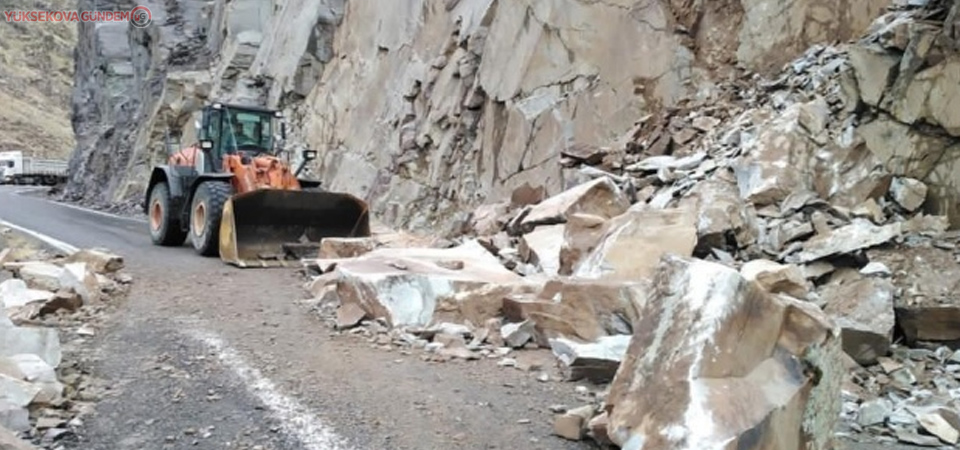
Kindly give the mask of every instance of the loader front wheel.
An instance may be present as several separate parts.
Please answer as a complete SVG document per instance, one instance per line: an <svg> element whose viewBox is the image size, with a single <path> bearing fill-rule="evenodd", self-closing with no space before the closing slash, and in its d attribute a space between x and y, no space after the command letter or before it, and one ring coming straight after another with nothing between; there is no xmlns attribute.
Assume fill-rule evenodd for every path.
<svg viewBox="0 0 960 450"><path fill-rule="evenodd" d="M156 245L167 246L178 246L184 243L187 233L182 228L176 212L171 210L171 197L169 188L165 182L160 182L153 187L150 194L148 213L149 228L152 242Z"/></svg>
<svg viewBox="0 0 960 450"><path fill-rule="evenodd" d="M190 219L190 238L195 251L202 256L216 256L219 252L219 232L223 208L225 203L232 193L232 188L228 183L213 181L206 181L199 185L192 201Z"/></svg>

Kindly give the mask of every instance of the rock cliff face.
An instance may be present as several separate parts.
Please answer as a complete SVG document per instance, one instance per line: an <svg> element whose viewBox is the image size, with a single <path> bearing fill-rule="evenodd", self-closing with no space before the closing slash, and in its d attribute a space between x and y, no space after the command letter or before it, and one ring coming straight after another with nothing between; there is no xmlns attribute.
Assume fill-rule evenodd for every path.
<svg viewBox="0 0 960 450"><path fill-rule="evenodd" d="M205 7L206 2L188 1L184 2L145 2L152 14L152 25L142 29L125 24L109 23L102 24L80 23L79 30L72 118L78 145L70 161L70 180L65 191L66 197L101 204L129 201L140 195L152 162L164 160L163 131L157 132L158 124L169 117L171 108L178 112L174 90L179 75L193 69L206 70L218 49L219 39L207 36L212 15L220 12L216 5ZM129 10L137 5L132 1L120 0L111 2L88 0L79 0L78 10ZM187 107L196 108L199 104L190 103Z"/></svg>
<svg viewBox="0 0 960 450"><path fill-rule="evenodd" d="M914 21L908 13L897 13L886 15L876 22L869 37L861 40L849 49L849 58L865 109L859 129L859 135L873 154L894 174L923 180L930 188L930 198L926 203L926 210L950 216L952 225L960 225L960 169L956 155L960 141L960 113L953 106L960 97L960 46L956 29L960 5L956 2L944 2L953 3L943 24Z"/></svg>
<svg viewBox="0 0 960 450"><path fill-rule="evenodd" d="M723 82L756 74L771 74L815 44L849 40L861 37L890 3L886 0L728 0L702 3L689 0L614 0L500 1L496 0L396 1L291 0L268 5L256 0L168 2L155 0L144 2L153 12L153 25L143 30L125 26L81 26L73 120L78 136L68 197L103 203L139 202L150 165L164 159L163 135L168 127L192 129L191 114L208 100L245 101L284 109L292 125L294 144L320 149L322 156L311 169L330 188L362 195L387 223L414 229L457 230L475 206L500 200L525 182L553 194L583 180L559 164L562 157L593 147L622 148L643 119L665 116L672 108L692 100L709 105ZM904 134L920 121L944 131L960 126L941 116L940 96L923 102L890 102L899 94L945 87L953 66L942 58L941 77L914 67L908 80L877 85L873 95L885 97L874 134L900 132L904 143L919 139L944 151L950 133ZM891 72L900 60L889 45L861 59ZM949 196L931 177L944 177L950 169L921 167L928 172L918 175ZM918 46L907 35L899 37L905 53ZM132 2L114 0L116 9L131 8ZM921 157L927 166L946 166ZM92 0L81 0L81 8L92 7Z"/></svg>

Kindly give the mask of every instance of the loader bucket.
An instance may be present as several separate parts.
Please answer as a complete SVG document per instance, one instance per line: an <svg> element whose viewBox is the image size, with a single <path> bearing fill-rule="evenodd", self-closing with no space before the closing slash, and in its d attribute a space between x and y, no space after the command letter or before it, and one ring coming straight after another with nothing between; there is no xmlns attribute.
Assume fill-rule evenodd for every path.
<svg viewBox="0 0 960 450"><path fill-rule="evenodd" d="M274 267L299 265L305 248L313 258L321 240L326 237L364 237L370 235L369 216L366 203L357 197L342 193L264 189L233 196L224 205L220 231L220 256L223 261L239 267Z"/></svg>

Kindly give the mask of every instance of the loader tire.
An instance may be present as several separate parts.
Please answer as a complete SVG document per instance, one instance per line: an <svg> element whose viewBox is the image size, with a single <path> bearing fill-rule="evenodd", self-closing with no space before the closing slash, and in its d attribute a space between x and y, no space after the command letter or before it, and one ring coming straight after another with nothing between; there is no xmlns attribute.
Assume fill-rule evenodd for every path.
<svg viewBox="0 0 960 450"><path fill-rule="evenodd" d="M185 241L187 234L182 228L177 212L171 210L171 197L169 188L165 182L160 182L153 187L150 194L148 213L148 220L151 239L154 245L167 246L181 246Z"/></svg>
<svg viewBox="0 0 960 450"><path fill-rule="evenodd" d="M190 213L190 238L195 251L202 256L217 256L219 252L219 236L220 226L224 204L232 194L232 187L228 183L216 181L206 181L199 185L192 201Z"/></svg>

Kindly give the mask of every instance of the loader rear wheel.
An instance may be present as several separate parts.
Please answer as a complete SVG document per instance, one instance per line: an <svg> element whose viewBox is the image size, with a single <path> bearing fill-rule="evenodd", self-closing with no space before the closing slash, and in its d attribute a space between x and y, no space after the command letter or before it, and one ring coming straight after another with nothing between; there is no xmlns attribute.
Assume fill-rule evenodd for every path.
<svg viewBox="0 0 960 450"><path fill-rule="evenodd" d="M199 185L192 201L190 219L190 238L195 251L202 256L215 256L219 254L219 232L223 208L225 203L232 193L232 187L227 183L215 181L207 181Z"/></svg>
<svg viewBox="0 0 960 450"><path fill-rule="evenodd" d="M166 182L160 182L153 187L150 194L149 207L149 228L152 242L156 245L167 246L178 246L184 243L187 233L182 229L180 221L175 211L171 211L171 196Z"/></svg>

